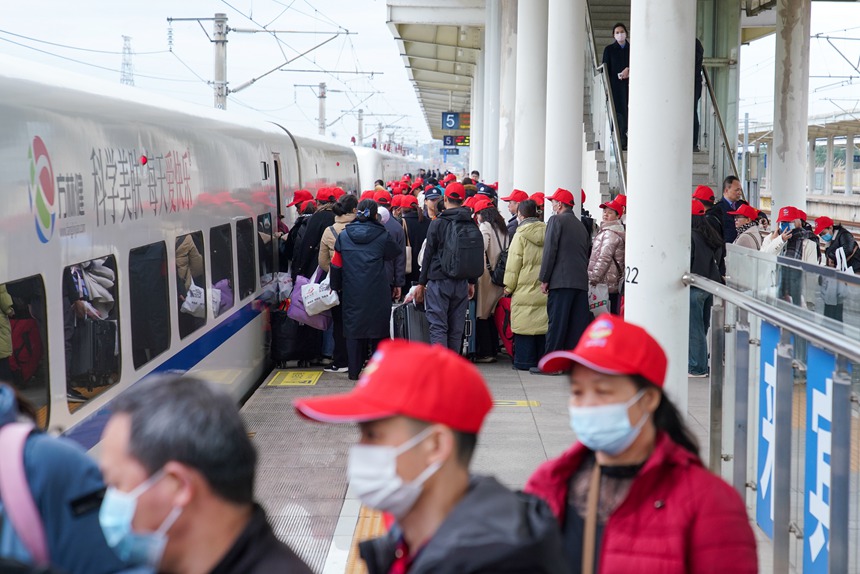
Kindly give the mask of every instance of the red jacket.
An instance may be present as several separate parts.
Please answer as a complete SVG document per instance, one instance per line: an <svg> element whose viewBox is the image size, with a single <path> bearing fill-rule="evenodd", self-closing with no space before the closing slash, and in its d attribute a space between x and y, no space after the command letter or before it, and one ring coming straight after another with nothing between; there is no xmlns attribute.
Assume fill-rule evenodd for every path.
<svg viewBox="0 0 860 574"><path fill-rule="evenodd" d="M600 574L639 572L646 574L702 574L731 572L735 574L757 573L756 545L744 504L738 495L727 483L704 468L698 458L672 441L665 433L659 432L654 451L635 479L626 498L611 515L604 529L599 558ZM566 509L570 479L590 451L583 445L578 443L556 459L550 460L540 466L527 482L525 491L545 499L562 525Z"/></svg>

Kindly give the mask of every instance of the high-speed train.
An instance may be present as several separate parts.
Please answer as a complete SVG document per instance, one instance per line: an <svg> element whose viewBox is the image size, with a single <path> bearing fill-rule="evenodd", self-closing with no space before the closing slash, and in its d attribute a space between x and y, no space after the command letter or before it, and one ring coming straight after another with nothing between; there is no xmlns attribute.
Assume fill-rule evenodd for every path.
<svg viewBox="0 0 860 574"><path fill-rule="evenodd" d="M285 208L295 190L338 186L348 191L372 188L374 179L389 180L418 169L415 161L367 149L358 149L293 134L277 124L240 120L223 111L199 107L138 90L3 56L0 60L0 193L0 303L11 299L14 312L10 319L15 351L9 359L14 384L39 410L40 425L73 438L89 449L97 443L112 399L152 372L185 371L224 385L239 400L254 388L269 367L266 345L268 315L258 296L276 258L272 233L281 214L289 226L296 210Z"/></svg>

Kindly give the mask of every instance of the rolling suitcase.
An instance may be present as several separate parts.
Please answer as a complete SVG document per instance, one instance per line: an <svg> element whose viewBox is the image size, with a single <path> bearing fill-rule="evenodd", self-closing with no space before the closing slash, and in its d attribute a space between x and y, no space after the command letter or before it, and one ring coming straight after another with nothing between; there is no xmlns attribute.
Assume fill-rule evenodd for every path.
<svg viewBox="0 0 860 574"><path fill-rule="evenodd" d="M71 357L70 374L74 377L86 377L88 382L88 388L109 384L111 376L117 371L117 326L116 321L85 318L77 321L71 340L72 352Z"/></svg>
<svg viewBox="0 0 860 574"><path fill-rule="evenodd" d="M392 312L392 337L397 338L426 343L430 343L429 328L429 324L425 312L419 309L412 303L398 305L393 307Z"/></svg>
<svg viewBox="0 0 860 574"><path fill-rule="evenodd" d="M271 358L278 368L284 368L288 361L301 359L299 352L299 330L300 324L288 316L286 311L276 310L270 312L271 333L272 337L271 344Z"/></svg>
<svg viewBox="0 0 860 574"><path fill-rule="evenodd" d="M476 352L476 311L477 307L476 298L472 298L468 303L463 338L463 346L462 355L468 357L473 357Z"/></svg>

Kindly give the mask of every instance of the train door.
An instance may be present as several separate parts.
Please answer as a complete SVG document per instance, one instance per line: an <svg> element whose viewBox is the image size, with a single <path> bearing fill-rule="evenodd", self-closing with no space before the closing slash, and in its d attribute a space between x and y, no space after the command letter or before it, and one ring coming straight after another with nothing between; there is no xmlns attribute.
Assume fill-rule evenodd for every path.
<svg viewBox="0 0 860 574"><path fill-rule="evenodd" d="M276 238L275 231L282 231L284 206L282 185L280 153L273 152L274 181L275 193L275 210L276 222L273 226L273 233ZM280 253L280 245L286 240L286 236L282 239L278 239L273 241L275 245L274 252L274 270L281 270Z"/></svg>

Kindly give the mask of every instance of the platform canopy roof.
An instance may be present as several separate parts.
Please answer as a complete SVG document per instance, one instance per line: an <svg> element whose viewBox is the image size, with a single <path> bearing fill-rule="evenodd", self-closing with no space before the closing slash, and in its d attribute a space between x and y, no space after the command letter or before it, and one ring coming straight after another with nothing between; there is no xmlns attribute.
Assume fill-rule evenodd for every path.
<svg viewBox="0 0 860 574"><path fill-rule="evenodd" d="M470 112L472 89L478 55L483 45L483 30L485 18L485 0L388 0L388 25L395 39L422 108L433 138L442 139L443 135L468 135L468 130L442 130L442 112Z"/></svg>
<svg viewBox="0 0 860 574"><path fill-rule="evenodd" d="M830 137L843 138L849 135L854 135L856 140L860 141L860 114L847 113L820 115L809 117L808 130L808 138L823 139ZM757 124L750 126L749 140L751 143L759 141L769 142L773 141L773 124ZM741 128L740 133L744 133Z"/></svg>

